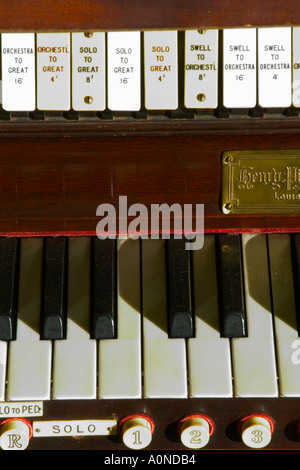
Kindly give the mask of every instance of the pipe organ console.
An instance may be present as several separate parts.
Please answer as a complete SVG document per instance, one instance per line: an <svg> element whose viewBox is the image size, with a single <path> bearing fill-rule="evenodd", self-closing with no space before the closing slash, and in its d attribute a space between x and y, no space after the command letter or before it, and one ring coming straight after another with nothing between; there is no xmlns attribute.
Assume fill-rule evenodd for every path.
<svg viewBox="0 0 300 470"><path fill-rule="evenodd" d="M32 449L182 450L215 449L300 449L300 96L300 15L292 0L274 1L272 7L253 0L251 10L238 0L137 1L109 0L54 1L20 0L16 2L3 1L0 10L1 58L0 172L0 447L5 450ZM159 211L154 224L154 209Z"/></svg>

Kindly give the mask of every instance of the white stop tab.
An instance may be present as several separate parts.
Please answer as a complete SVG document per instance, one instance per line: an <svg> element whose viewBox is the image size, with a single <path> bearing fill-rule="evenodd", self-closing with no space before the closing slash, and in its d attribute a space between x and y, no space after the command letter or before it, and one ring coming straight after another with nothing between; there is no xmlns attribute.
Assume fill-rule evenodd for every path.
<svg viewBox="0 0 300 470"><path fill-rule="evenodd" d="M2 33L1 38L2 86L2 91L3 97L2 101L3 107L6 111L34 111L36 104L35 81L35 38L33 33Z"/></svg>
<svg viewBox="0 0 300 470"><path fill-rule="evenodd" d="M100 111L104 110L106 105L105 48L105 33L101 32L93 33L72 33L72 108L77 111L85 111L89 110L96 111Z"/></svg>
<svg viewBox="0 0 300 470"><path fill-rule="evenodd" d="M291 27L280 27L276 28L258 28L258 97L259 105L266 108L279 107L287 107L291 106L292 98L292 62L291 39Z"/></svg>
<svg viewBox="0 0 300 470"><path fill-rule="evenodd" d="M218 101L218 30L193 30L185 32L185 67L184 78L185 82L184 87L184 100L186 108L200 108L213 109L217 107Z"/></svg>
<svg viewBox="0 0 300 470"><path fill-rule="evenodd" d="M113 111L138 111L141 106L141 79L140 32L132 31L127 32L109 32L107 35L107 71L108 93L108 108Z"/></svg>
<svg viewBox="0 0 300 470"><path fill-rule="evenodd" d="M177 35L177 31L150 31L144 33L144 56L145 78L145 106L147 110L178 109L178 73Z"/></svg>
<svg viewBox="0 0 300 470"><path fill-rule="evenodd" d="M70 63L70 33L38 33L36 38L37 46L37 108L40 110L49 110L62 111L70 109L70 90L71 86Z"/></svg>
<svg viewBox="0 0 300 470"><path fill-rule="evenodd" d="M257 97L257 83L256 32L255 28L243 29L225 29L223 33L223 103L226 108L252 108L256 105Z"/></svg>
<svg viewBox="0 0 300 470"><path fill-rule="evenodd" d="M300 106L300 27L294 27L293 30L293 84L292 88L293 98L293 106L299 108Z"/></svg>

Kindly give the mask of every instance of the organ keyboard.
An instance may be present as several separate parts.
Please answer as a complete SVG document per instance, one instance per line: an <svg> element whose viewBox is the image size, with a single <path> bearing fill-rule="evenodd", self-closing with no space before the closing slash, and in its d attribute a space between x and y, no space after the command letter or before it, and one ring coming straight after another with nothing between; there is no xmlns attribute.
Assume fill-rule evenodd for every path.
<svg viewBox="0 0 300 470"><path fill-rule="evenodd" d="M172 450L274 448L299 448L299 208L299 120L298 83L300 15L292 0L286 0L284 9L278 0L269 5L253 0L251 10L236 0L144 1L103 0L44 0L42 9L38 0L2 1L0 17L1 47L0 173L0 449L127 449ZM153 238L150 213L153 203L182 208L204 204L204 248L187 251L178 237L178 214L171 210L169 231L175 237L164 241L157 226ZM238 212L231 210L237 199L224 197L226 186L226 169L244 166L239 188L258 204L258 209ZM101 204L115 209L116 239L100 240L96 236ZM143 208L139 221L149 223L138 240L123 237L138 205ZM127 215L120 212L120 197L126 195ZM271 209L266 207L275 192L277 198Z"/></svg>
<svg viewBox="0 0 300 470"><path fill-rule="evenodd" d="M116 306L114 311L94 295L92 274L96 255L90 246L96 241L88 237L62 238L29 238L20 240L20 263L18 273L13 277L19 279L17 286L12 282L9 292L2 292L2 298L18 296L18 308L11 320L18 324L13 328L17 335L9 341L1 340L1 400L7 404L45 401L45 406L52 401L81 400L152 399L217 399L233 397L253 398L300 397L299 366L299 338L296 307L299 296L299 235L277 234L205 235L204 248L193 254L192 270L186 280L193 312L194 333L187 336L184 328L185 318L181 299L176 298L176 272L171 280L166 274L168 245L177 244L179 248L173 255L179 264L179 276L183 277L182 260L187 254L179 250L183 240L98 240L109 252L109 244L117 244L117 275L110 292L116 291ZM221 252L231 251L232 239L241 241L242 252L231 252L232 266L241 262L243 283L241 292L245 292L247 335L237 336L234 320L224 332L220 327L222 315L218 277L223 277L222 282L231 282L218 260L218 244L221 237ZM99 315L109 316L118 324L116 338L107 338L107 321L97 328L98 340L91 328L95 302L98 306ZM49 319L49 305L52 319L61 319L63 301L54 304L53 299L65 291L67 284L66 332L62 335L63 322L53 321L47 339L43 339L45 319ZM234 317L238 289L227 298L228 309ZM67 256L68 262L67 275L57 277L57 268ZM6 247L12 243L15 247L15 239L2 239L1 257L7 252ZM178 315L176 338L168 326L176 314ZM100 265L104 272L111 271L104 256ZM12 250L12 262L17 267L16 251ZM54 288L51 292L46 288L50 283ZM212 412L210 418L214 422L217 418ZM293 267L292 256L298 253ZM188 442L186 436L182 441L182 446ZM2 310L2 319L8 314ZM37 419L33 426L40 426Z"/></svg>

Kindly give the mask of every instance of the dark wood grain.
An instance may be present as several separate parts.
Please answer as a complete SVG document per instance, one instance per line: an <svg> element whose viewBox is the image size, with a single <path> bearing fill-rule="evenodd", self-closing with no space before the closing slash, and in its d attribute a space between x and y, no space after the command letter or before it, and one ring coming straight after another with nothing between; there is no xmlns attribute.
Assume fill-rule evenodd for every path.
<svg viewBox="0 0 300 470"><path fill-rule="evenodd" d="M286 0L283 5L280 0L274 0L270 2L258 0L252 0L251 4L237 0L164 0L42 0L12 0L1 2L0 13L0 31L43 31L47 30L58 31L83 31L136 29L140 30L158 28L174 28L178 29L224 27L253 26L300 25L300 11L295 4L295 0Z"/></svg>
<svg viewBox="0 0 300 470"><path fill-rule="evenodd" d="M296 149L300 147L300 131L299 120L284 120L271 123L267 121L233 122L228 121L195 123L189 126L184 122L177 122L166 128L146 122L134 123L85 123L40 123L28 124L12 122L0 125L0 234L11 234L95 234L97 222L101 219L96 216L97 206L103 203L113 204L118 211L119 196L127 196L128 206L135 203L144 204L150 212L151 204L205 204L205 230L210 231L245 231L250 230L275 231L296 231L300 229L300 215L246 215L230 216L222 214L220 207L221 177L221 157L223 152L229 150Z"/></svg>

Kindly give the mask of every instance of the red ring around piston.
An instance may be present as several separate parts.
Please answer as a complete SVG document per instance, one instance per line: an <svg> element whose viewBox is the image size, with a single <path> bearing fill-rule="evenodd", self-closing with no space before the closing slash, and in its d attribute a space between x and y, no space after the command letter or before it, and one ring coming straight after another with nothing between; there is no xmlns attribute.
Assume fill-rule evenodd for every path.
<svg viewBox="0 0 300 470"><path fill-rule="evenodd" d="M148 415L141 413L137 413L133 414L127 415L121 418L118 422L118 431L121 432L123 424L130 419L137 418L141 418L146 420L149 422L151 429L151 434L153 434L155 426L154 422Z"/></svg>
<svg viewBox="0 0 300 470"><path fill-rule="evenodd" d="M247 420L252 418L259 417L266 419L269 423L270 424L270 428L271 434L273 434L275 427L274 421L267 415L263 413L259 412L253 413L251 413L244 416L238 421L238 430L241 435L242 431L242 424Z"/></svg>
<svg viewBox="0 0 300 470"><path fill-rule="evenodd" d="M214 424L211 418L208 416L204 414L198 413L192 413L194 414L190 414L186 415L180 419L178 423L177 428L178 433L180 433L180 428L181 426L186 420L194 418L198 418L203 419L207 421L209 425L209 436L211 436L213 434L214 430Z"/></svg>
<svg viewBox="0 0 300 470"><path fill-rule="evenodd" d="M6 423L13 421L20 421L24 423L28 426L29 430L29 438L30 440L33 434L33 428L31 422L24 418L19 417L21 418L15 417L17 418L8 418L0 422L0 426L4 425Z"/></svg>
<svg viewBox="0 0 300 470"><path fill-rule="evenodd" d="M300 433L300 417L297 422L297 431L299 435Z"/></svg>

